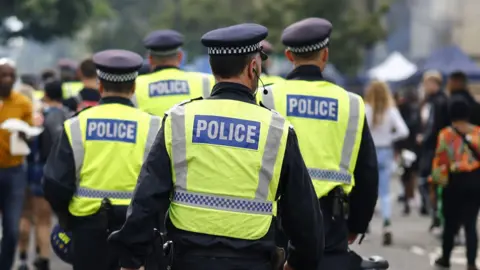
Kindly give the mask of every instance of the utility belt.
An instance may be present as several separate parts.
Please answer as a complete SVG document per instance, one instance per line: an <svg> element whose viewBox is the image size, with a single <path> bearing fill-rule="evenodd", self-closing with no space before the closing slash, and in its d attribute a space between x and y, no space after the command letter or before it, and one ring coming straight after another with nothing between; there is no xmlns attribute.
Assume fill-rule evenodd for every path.
<svg viewBox="0 0 480 270"><path fill-rule="evenodd" d="M332 217L335 219L342 219L347 220L349 215L349 203L348 196L345 192L341 186L337 186L325 196L319 199L322 207L322 208L326 209L331 212Z"/></svg>
<svg viewBox="0 0 480 270"><path fill-rule="evenodd" d="M175 261L187 256L200 257L207 257L229 259L258 260L267 261L271 261L272 267L273 270L279 270L285 261L285 250L282 248L278 248L272 253L267 252L241 251L236 251L232 249L212 248L190 248L183 250L176 250L173 241L167 241L165 235L156 231L157 237L161 237L162 241L163 254L167 261L167 270L171 269Z"/></svg>

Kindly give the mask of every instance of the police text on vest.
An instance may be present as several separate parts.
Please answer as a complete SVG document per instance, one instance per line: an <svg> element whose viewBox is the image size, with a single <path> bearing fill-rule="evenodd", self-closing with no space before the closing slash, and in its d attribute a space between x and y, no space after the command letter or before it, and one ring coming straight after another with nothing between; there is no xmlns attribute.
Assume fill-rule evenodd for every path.
<svg viewBox="0 0 480 270"><path fill-rule="evenodd" d="M133 121L110 119L87 119L87 129L86 140L103 141L114 141L132 143L136 143L137 127L137 122Z"/></svg>
<svg viewBox="0 0 480 270"><path fill-rule="evenodd" d="M260 122L246 120L234 118L204 115L196 115L194 119L194 124L192 138L192 143L202 143L236 147L257 150L258 148L260 133Z"/></svg>
<svg viewBox="0 0 480 270"><path fill-rule="evenodd" d="M189 95L190 91L188 81L184 80L164 80L155 82L149 84L149 97L154 97L174 95Z"/></svg>
<svg viewBox="0 0 480 270"><path fill-rule="evenodd" d="M311 118L325 120L338 121L338 100L336 99L323 97L300 95L287 95L287 116L301 117L306 118Z"/></svg>

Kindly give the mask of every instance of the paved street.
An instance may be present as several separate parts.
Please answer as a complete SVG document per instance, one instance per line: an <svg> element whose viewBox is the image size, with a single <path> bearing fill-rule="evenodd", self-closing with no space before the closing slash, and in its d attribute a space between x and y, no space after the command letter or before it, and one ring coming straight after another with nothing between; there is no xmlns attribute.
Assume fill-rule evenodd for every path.
<svg viewBox="0 0 480 270"><path fill-rule="evenodd" d="M366 238L361 246L355 245L352 248L362 255L379 255L388 259L392 270L427 270L432 269L431 262L440 252L440 243L435 237L428 233L429 219L425 218L419 216L418 212L415 208L409 217L403 217L401 214L401 208L395 201L394 206L393 228L394 244L392 247L385 248L381 245L382 225L379 215L376 215L371 225L371 232ZM453 270L466 269L465 252L463 247L457 247L452 258ZM71 269L56 258L54 258L52 264L51 270L58 270ZM395 198L399 188L396 181L394 181L394 196ZM34 258L33 248L30 257Z"/></svg>

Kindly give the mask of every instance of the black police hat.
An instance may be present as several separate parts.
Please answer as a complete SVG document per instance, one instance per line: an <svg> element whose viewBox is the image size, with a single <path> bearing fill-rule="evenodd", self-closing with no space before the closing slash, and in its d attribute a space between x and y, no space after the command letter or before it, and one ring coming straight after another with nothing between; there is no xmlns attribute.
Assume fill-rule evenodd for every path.
<svg viewBox="0 0 480 270"><path fill-rule="evenodd" d="M168 55L177 52L179 48L183 45L184 41L184 36L180 33L176 31L172 30L158 30L148 34L144 41L144 46L149 49L151 54L162 55Z"/></svg>
<svg viewBox="0 0 480 270"><path fill-rule="evenodd" d="M282 42L292 53L306 53L320 50L328 46L332 29L332 24L327 20L320 18L307 18L289 26L283 31L282 38Z"/></svg>
<svg viewBox="0 0 480 270"><path fill-rule="evenodd" d="M93 60L96 66L98 78L106 81L115 83L130 82L134 81L138 75L138 71L143 63L143 58L136 53L130 51L122 50L107 50L96 53L93 57Z"/></svg>
<svg viewBox="0 0 480 270"><path fill-rule="evenodd" d="M202 44L208 49L208 54L212 56L223 55L243 55L256 52L260 52L263 58L267 56L262 52L260 42L268 36L268 29L262 25L250 23L245 23L217 29L211 31L203 35L201 39Z"/></svg>

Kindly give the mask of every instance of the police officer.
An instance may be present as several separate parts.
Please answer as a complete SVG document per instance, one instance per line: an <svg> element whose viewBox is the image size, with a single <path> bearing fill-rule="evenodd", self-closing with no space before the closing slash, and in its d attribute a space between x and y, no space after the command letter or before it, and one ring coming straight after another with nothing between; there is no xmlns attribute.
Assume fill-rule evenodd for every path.
<svg viewBox="0 0 480 270"><path fill-rule="evenodd" d="M265 27L255 24L242 24L210 31L202 37L202 42L208 49L212 71L218 83L214 87L210 98L187 101L169 110L153 147L140 173L139 184L131 204L127 220L121 230L110 237L110 241L123 255L120 265L126 269L139 269L146 256L156 213L168 211L166 226L169 238L174 242L174 256L173 269L219 269L226 270L233 269L272 270L271 257L275 250L274 235L276 223L280 217L291 242L291 250L285 269L315 269L323 251L323 228L321 211L310 179L299 150L295 133L286 120L275 112L256 105L254 95L258 85L258 77L261 72L261 52L260 41L266 37L268 32Z"/></svg>
<svg viewBox="0 0 480 270"><path fill-rule="evenodd" d="M277 82L280 82L284 80L282 77L276 76L269 74L270 68L273 65L269 57L268 59L262 62L262 72L261 79L263 84L265 85L269 85L273 84ZM262 51L268 56L270 56L273 52L273 47L271 43L265 40L261 41Z"/></svg>
<svg viewBox="0 0 480 270"><path fill-rule="evenodd" d="M133 100L137 107L146 112L162 117L167 109L180 102L186 99L194 98L202 96L207 97L209 96L214 83L214 79L211 75L195 72L187 72L179 69L183 57L183 53L180 49L184 41L183 35L173 30L159 30L151 33L144 39L144 44L148 51L150 64L153 71L149 74L141 76L137 79L137 90Z"/></svg>
<svg viewBox="0 0 480 270"><path fill-rule="evenodd" d="M372 217L377 198L378 178L376 154L372 138L365 120L364 105L361 97L324 80L322 73L327 63L329 52L328 48L332 26L327 20L316 18L308 18L291 25L283 31L282 42L287 47L286 56L296 67L287 77L287 81L266 88L262 96L263 104L285 116L295 127L298 137L300 148L321 205L325 224L325 256L320 269L348 269L347 260L341 257L347 255L348 243L353 243L359 234L364 234ZM349 207L345 206L348 198Z"/></svg>
<svg viewBox="0 0 480 270"><path fill-rule="evenodd" d="M107 248L108 231L117 229L123 224L141 166L151 148L161 123L161 119L133 108L130 99L135 89L135 80L143 59L136 53L120 50L110 50L96 53L93 58L96 65L99 82L99 90L102 94L100 105L86 109L65 122L63 134L52 151L45 167L44 184L45 197L58 215L62 225L72 231L73 269L118 269L118 260Z"/></svg>
<svg viewBox="0 0 480 270"><path fill-rule="evenodd" d="M83 87L83 83L78 80L78 71L77 64L73 60L67 59L62 59L58 61L58 66L60 73L60 75L62 82L63 98L66 99L77 95L81 91Z"/></svg>

